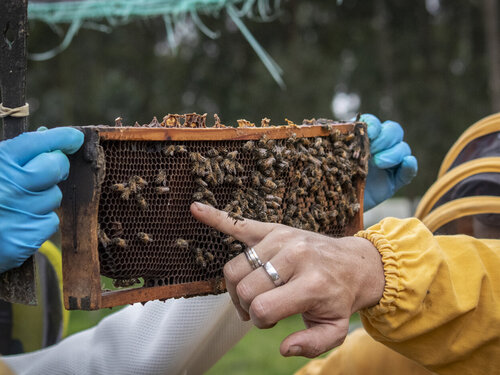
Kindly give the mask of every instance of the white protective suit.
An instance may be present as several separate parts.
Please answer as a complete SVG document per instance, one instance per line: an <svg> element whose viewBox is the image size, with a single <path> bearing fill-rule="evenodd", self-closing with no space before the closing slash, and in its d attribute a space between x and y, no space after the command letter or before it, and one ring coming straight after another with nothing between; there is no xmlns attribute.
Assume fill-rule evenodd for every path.
<svg viewBox="0 0 500 375"><path fill-rule="evenodd" d="M252 326L252 322L241 322L227 292L220 295L214 295L184 299L172 299L165 302L157 301L148 302L144 305L136 304L125 308L105 318L96 326L68 337L54 346L30 353L1 358L16 374L58 375L63 374L87 375L110 374L125 374L144 375L167 374L171 375L182 374L201 374L207 370L244 336Z"/></svg>

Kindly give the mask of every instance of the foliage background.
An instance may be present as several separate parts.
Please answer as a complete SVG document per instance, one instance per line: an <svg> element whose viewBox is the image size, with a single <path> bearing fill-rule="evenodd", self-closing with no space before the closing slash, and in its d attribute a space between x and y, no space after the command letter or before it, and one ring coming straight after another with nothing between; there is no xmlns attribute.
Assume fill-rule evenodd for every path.
<svg viewBox="0 0 500 375"><path fill-rule="evenodd" d="M332 113L332 99L353 96L360 101L357 111L377 114L381 118L399 121L405 128L407 139L419 161L420 171L414 182L399 194L413 197L422 195L435 178L439 164L448 148L465 128L494 110L488 83L490 79L483 2L476 0L433 0L404 2L395 0L343 1L316 0L306 2L284 1L276 20L269 22L245 21L254 36L283 69L287 90L281 90L234 25L223 12L219 18L206 17L202 20L213 30L220 30L220 38L213 40L198 32L193 24L176 31L178 45L175 52L167 40L161 19L148 19L117 27L110 34L82 29L67 50L49 61L29 62L28 95L33 110L30 127L113 123L114 118L122 116L128 124L149 122L155 115L161 118L167 113L201 112L218 113L226 124L234 124L239 117L258 122L265 115L280 124L286 117L295 121L313 117L342 117ZM37 21L30 25L29 52L43 52L57 45L61 39L46 25Z"/></svg>

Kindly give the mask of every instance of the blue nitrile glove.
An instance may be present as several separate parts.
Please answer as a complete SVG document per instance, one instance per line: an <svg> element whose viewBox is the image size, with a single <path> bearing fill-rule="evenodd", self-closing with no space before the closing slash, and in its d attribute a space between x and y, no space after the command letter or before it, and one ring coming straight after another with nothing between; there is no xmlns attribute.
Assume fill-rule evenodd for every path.
<svg viewBox="0 0 500 375"><path fill-rule="evenodd" d="M391 121L386 121L381 124L378 118L370 114L363 114L359 120L367 123L367 130L370 143L370 147L371 157L369 163L368 173L364 195L364 210L366 211L374 207L385 200L393 196L395 192L408 183L415 177L418 169L417 160L411 153L411 149L407 143L403 141L404 132L402 128L398 123Z"/></svg>
<svg viewBox="0 0 500 375"><path fill-rule="evenodd" d="M41 246L57 229L59 220L54 210L59 207L62 196L61 192L56 184L67 178L69 171L69 161L64 153L70 154L76 152L82 145L84 136L80 131L70 128L57 128L52 130L24 133L17 137L0 143L0 273L19 266Z"/></svg>

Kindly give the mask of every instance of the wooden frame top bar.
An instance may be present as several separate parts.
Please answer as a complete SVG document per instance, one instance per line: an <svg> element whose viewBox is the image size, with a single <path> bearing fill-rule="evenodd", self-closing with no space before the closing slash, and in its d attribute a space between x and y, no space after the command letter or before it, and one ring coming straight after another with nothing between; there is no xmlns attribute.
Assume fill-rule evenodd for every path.
<svg viewBox="0 0 500 375"><path fill-rule="evenodd" d="M329 136L328 126L331 125L343 133L351 131L356 123L352 122L350 123L333 123L326 125L310 125L255 127L195 128L175 128L153 127L126 127L94 126L99 133L100 138L106 140L151 141L199 141L242 140L256 140L261 138L264 134L270 139L281 139L290 137L294 133L299 137Z"/></svg>

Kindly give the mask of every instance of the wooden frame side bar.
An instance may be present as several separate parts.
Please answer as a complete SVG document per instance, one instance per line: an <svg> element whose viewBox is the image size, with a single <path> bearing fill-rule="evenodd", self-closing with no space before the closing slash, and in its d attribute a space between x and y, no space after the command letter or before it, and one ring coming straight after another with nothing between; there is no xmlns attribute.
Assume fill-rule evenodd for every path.
<svg viewBox="0 0 500 375"><path fill-rule="evenodd" d="M97 216L100 192L99 175L99 140L97 132L92 129L81 128L85 135L85 144L76 154L69 156L72 167L68 179L61 184L61 189L65 198L60 209L62 240L63 285L64 303L66 309L71 310L77 309L88 310L100 309L101 300L100 267L98 252L98 236L97 232L98 222Z"/></svg>

